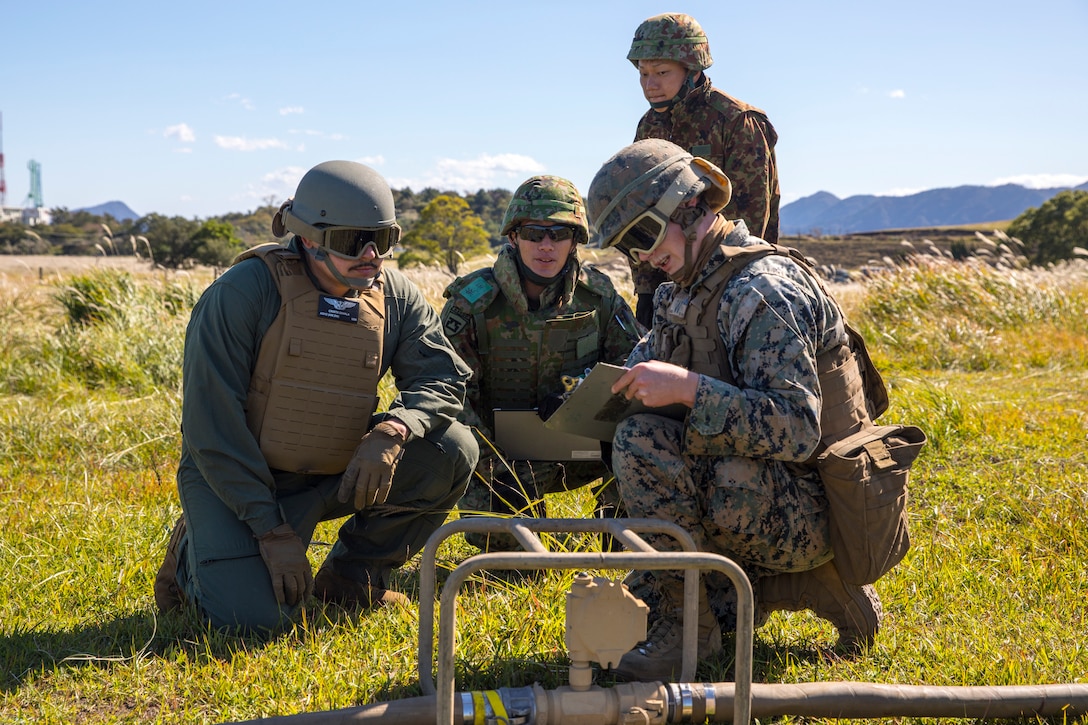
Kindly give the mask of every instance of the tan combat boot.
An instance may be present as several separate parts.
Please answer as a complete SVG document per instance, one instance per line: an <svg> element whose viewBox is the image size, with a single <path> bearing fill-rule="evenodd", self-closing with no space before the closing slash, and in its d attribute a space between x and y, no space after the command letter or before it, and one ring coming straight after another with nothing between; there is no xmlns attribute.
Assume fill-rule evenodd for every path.
<svg viewBox="0 0 1088 725"><path fill-rule="evenodd" d="M336 573L331 566L323 565L319 570L314 580L314 593L319 600L338 604L342 606L366 610L394 604L407 606L411 603L408 597L396 591L371 586L370 584L346 578Z"/></svg>
<svg viewBox="0 0 1088 725"><path fill-rule="evenodd" d="M663 594L658 617L652 626L645 640L623 655L613 671L617 678L629 681L654 682L668 682L681 675L683 650L683 609L681 604L683 587L681 582L676 592L668 591ZM701 660L716 654L722 650L722 637L719 623L708 602L704 587L700 586L698 613L697 659Z"/></svg>
<svg viewBox="0 0 1088 725"><path fill-rule="evenodd" d="M180 609L184 603L185 597L177 581L178 551L182 540L186 532L184 517L180 517L174 527L168 543L164 560L157 573L153 587L155 601L159 611L163 613Z"/></svg>
<svg viewBox="0 0 1088 725"><path fill-rule="evenodd" d="M820 617L831 622L839 632L838 648L853 652L871 645L878 631L882 616L881 600L871 585L851 585L843 582L833 562L829 561L813 570L802 572L780 574L759 579L755 588L758 613L765 616L775 611L798 611L810 609Z"/></svg>

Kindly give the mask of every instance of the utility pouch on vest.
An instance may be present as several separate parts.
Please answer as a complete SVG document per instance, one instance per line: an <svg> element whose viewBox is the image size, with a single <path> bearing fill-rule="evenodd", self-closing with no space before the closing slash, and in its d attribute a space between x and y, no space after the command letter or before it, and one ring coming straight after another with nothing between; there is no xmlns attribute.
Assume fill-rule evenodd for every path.
<svg viewBox="0 0 1088 725"><path fill-rule="evenodd" d="M925 433L916 426L885 425L868 427L829 446L819 457L816 465L825 486L829 503L831 543L836 567L845 583L860 585L873 583L899 562L909 549L910 542L906 515L907 487L910 469L926 440Z"/></svg>

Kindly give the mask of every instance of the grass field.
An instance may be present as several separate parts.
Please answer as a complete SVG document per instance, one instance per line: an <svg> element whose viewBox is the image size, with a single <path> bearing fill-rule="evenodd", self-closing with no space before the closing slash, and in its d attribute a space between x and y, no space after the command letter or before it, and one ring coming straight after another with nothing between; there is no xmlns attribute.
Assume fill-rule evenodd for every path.
<svg viewBox="0 0 1088 725"><path fill-rule="evenodd" d="M0 601L0 723L211 723L352 706L419 695L416 661L418 610L387 610L359 616L311 602L295 630L268 641L210 632L190 615L156 616L150 587L179 507L173 481L179 446L181 344L189 308L215 272L148 273L143 267L36 270L32 259L0 269L0 564L4 585ZM1003 271L926 258L840 292L849 315L864 333L891 389L892 407L883 420L921 425L930 440L915 467L910 508L913 547L902 564L877 583L887 618L874 646L854 659L834 655L832 627L808 613L776 613L756 634L755 681L783 683L841 681L943 685L1088 683L1088 533L1088 264L1069 264L1046 270ZM529 582L475 581L458 600L457 689L566 684L563 602L574 573L557 572ZM591 504L583 490L553 498L552 515L585 516ZM450 275L435 270L413 274L435 306ZM730 655L700 666L700 681L730 680ZM456 540L441 549L439 566L450 569L475 550ZM418 595L417 560L398 573L395 587ZM320 528L310 554L315 565L323 559L336 527ZM621 276L623 263L605 258Z"/></svg>

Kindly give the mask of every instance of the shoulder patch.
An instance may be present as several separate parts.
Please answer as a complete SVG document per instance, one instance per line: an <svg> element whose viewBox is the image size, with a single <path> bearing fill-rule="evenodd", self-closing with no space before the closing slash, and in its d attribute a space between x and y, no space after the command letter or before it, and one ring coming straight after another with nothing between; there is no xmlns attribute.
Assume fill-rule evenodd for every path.
<svg viewBox="0 0 1088 725"><path fill-rule="evenodd" d="M447 306L456 306L464 313L472 315L486 310L500 293L500 289L495 279L491 268L484 268L470 273L453 281L445 290L444 296L448 298Z"/></svg>
<svg viewBox="0 0 1088 725"><path fill-rule="evenodd" d="M459 335L467 326L472 317L453 305L447 305L442 314L443 329L448 338Z"/></svg>
<svg viewBox="0 0 1088 725"><path fill-rule="evenodd" d="M470 303L476 303L481 298L496 288L491 282L482 276L473 280L460 290L459 294Z"/></svg>

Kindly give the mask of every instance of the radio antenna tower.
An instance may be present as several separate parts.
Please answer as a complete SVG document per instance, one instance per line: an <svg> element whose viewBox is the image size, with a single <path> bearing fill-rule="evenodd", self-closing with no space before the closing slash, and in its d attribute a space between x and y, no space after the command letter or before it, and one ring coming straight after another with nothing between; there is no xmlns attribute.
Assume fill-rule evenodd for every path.
<svg viewBox="0 0 1088 725"><path fill-rule="evenodd" d="M0 210L6 205L6 184L4 174L4 163L2 135L2 112L0 112Z"/></svg>

